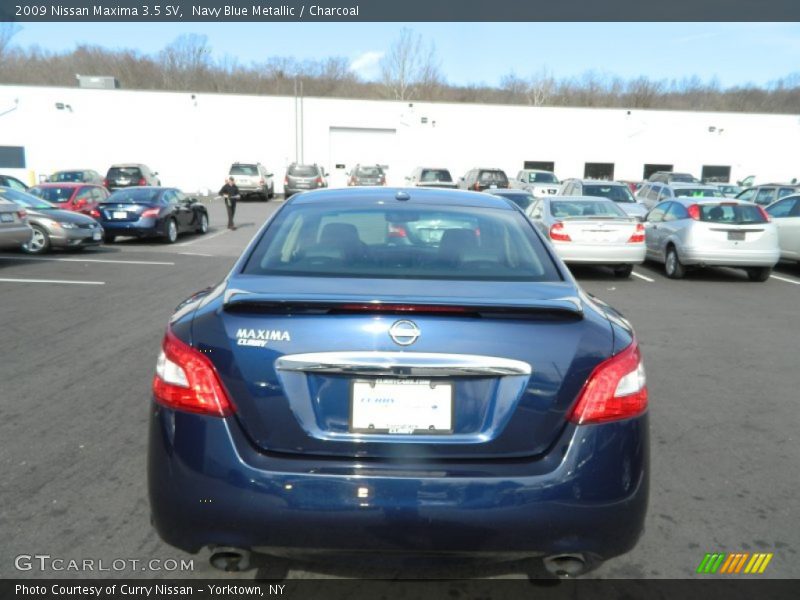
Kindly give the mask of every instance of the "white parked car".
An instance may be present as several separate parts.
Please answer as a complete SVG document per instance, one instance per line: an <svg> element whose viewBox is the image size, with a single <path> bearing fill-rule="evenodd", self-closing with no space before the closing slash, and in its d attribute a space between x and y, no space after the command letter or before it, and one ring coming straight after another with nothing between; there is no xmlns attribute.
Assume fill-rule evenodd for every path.
<svg viewBox="0 0 800 600"><path fill-rule="evenodd" d="M513 182L513 187L528 190L536 197L542 197L555 195L559 193L560 187L560 182L553 172L533 169L523 169L518 172Z"/></svg>

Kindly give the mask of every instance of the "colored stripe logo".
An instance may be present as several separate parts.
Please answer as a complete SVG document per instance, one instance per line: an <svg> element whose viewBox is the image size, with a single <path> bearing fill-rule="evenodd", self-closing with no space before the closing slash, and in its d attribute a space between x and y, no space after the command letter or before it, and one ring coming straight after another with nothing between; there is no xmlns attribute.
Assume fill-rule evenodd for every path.
<svg viewBox="0 0 800 600"><path fill-rule="evenodd" d="M706 553L696 571L699 574L762 574L766 569L773 556L773 553Z"/></svg>

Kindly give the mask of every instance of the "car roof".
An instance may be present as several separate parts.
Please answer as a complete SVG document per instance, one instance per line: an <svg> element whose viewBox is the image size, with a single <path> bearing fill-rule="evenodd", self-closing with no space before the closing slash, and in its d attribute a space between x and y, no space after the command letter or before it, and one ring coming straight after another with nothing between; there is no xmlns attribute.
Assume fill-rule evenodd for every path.
<svg viewBox="0 0 800 600"><path fill-rule="evenodd" d="M146 167L146 165L142 163L115 163L117 164L113 164L108 168L120 168L135 167L139 168L142 167Z"/></svg>
<svg viewBox="0 0 800 600"><path fill-rule="evenodd" d="M564 200L571 201L580 201L607 202L616 205L618 204L607 198L603 197L584 195L578 196L552 196L541 198L549 201L560 201Z"/></svg>
<svg viewBox="0 0 800 600"><path fill-rule="evenodd" d="M582 184L603 185L614 185L619 186L628 187L627 184L621 182L616 180L587 179L578 179Z"/></svg>
<svg viewBox="0 0 800 600"><path fill-rule="evenodd" d="M521 172L525 172L532 173L530 172L537 173L541 173L554 174L554 172L552 171L541 169L522 169Z"/></svg>
<svg viewBox="0 0 800 600"><path fill-rule="evenodd" d="M695 189L714 189L718 186L711 184L696 183L686 182L673 182L667 186L673 189L684 189L688 188Z"/></svg>
<svg viewBox="0 0 800 600"><path fill-rule="evenodd" d="M102 187L101 185L89 182L43 182L30 187L48 188L51 187L75 187L73 188L82 187Z"/></svg>
<svg viewBox="0 0 800 600"><path fill-rule="evenodd" d="M334 202L371 205L389 201L404 205L409 204L455 206L509 210L516 210L505 200L488 193L459 190L415 187L411 188L375 187L365 187L363 188L344 188L309 191L292 197L286 204L299 205L328 205ZM408 199L402 200L397 198L401 195Z"/></svg>
<svg viewBox="0 0 800 600"><path fill-rule="evenodd" d="M685 206L689 206L695 204L706 204L710 203L719 204L755 205L753 203L732 198L714 197L700 197L680 196L682 197L671 198L658 205L668 202L668 201L677 202Z"/></svg>
<svg viewBox="0 0 800 600"><path fill-rule="evenodd" d="M493 195L501 195L505 194L509 195L518 194L524 194L533 197L532 192L526 189L514 188L497 188L499 189L494 189L489 192Z"/></svg>

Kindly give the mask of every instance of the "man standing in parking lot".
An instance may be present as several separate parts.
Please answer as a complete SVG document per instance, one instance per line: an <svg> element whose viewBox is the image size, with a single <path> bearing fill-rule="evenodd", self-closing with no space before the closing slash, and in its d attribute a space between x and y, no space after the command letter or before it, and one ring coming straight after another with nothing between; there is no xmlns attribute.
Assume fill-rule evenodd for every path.
<svg viewBox="0 0 800 600"><path fill-rule="evenodd" d="M236 202L240 195L239 189L235 184L233 177L229 177L224 186L220 189L219 194L224 199L228 217L228 228L232 230L236 229L234 222L234 218L236 207Z"/></svg>

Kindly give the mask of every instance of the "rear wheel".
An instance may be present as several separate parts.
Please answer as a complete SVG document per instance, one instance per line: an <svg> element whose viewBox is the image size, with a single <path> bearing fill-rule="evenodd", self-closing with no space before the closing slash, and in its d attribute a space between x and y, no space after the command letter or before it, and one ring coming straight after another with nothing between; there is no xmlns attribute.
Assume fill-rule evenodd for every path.
<svg viewBox="0 0 800 600"><path fill-rule="evenodd" d="M49 236L44 229L37 225L32 225L32 233L30 241L22 245L22 249L29 254L42 254L47 252L50 248L51 244Z"/></svg>
<svg viewBox="0 0 800 600"><path fill-rule="evenodd" d="M178 230L177 225L174 219L169 219L167 223L165 237L165 241L171 244L176 242L178 237Z"/></svg>
<svg viewBox="0 0 800 600"><path fill-rule="evenodd" d="M209 223L208 216L203 212L200 217L200 221L197 230L198 233L203 234L207 233L209 227Z"/></svg>
<svg viewBox="0 0 800 600"><path fill-rule="evenodd" d="M685 269L678 256L677 252L673 246L667 248L665 263L665 271L668 278L675 279L679 279L684 277L685 273Z"/></svg>
<svg viewBox="0 0 800 600"><path fill-rule="evenodd" d="M620 278L629 278L633 271L633 265L628 264L624 265L618 265L613 268L615 277Z"/></svg>
<svg viewBox="0 0 800 600"><path fill-rule="evenodd" d="M274 198L275 195L274 190L274 184L273 186L269 188L269 191L267 196L267 200Z"/></svg>
<svg viewBox="0 0 800 600"><path fill-rule="evenodd" d="M747 274L750 281L757 282L766 282L769 278L771 274L772 270L770 267L752 267L746 269Z"/></svg>

